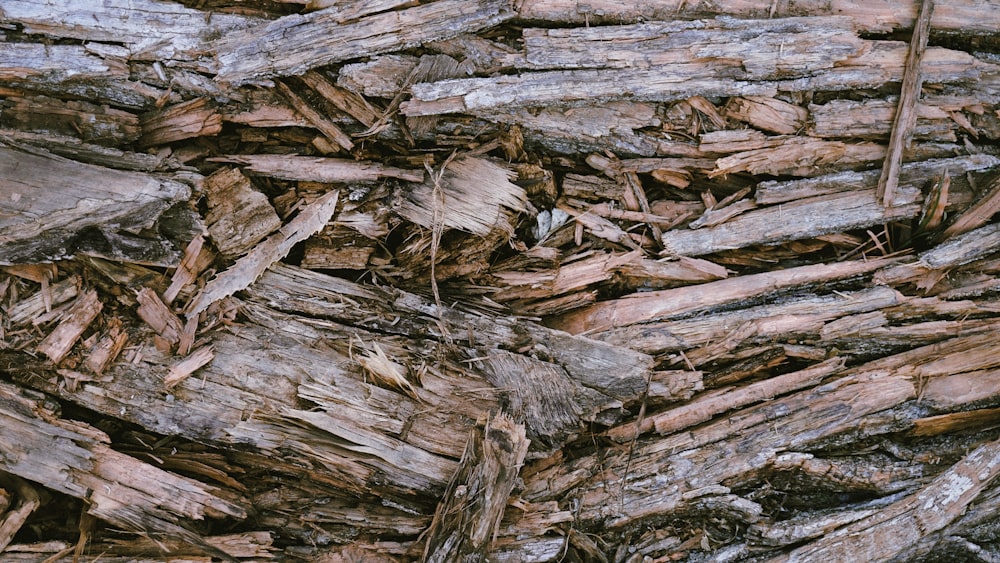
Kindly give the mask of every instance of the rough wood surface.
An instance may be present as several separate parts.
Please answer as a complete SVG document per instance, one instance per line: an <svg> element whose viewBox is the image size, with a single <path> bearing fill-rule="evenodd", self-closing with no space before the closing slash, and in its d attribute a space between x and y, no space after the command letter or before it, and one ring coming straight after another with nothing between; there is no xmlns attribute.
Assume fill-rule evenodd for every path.
<svg viewBox="0 0 1000 563"><path fill-rule="evenodd" d="M996 220L1000 166L1000 10L988 0L939 1L930 17L920 90L902 91L920 3L912 0L656 2L220 0L5 1L0 11L0 425L0 557L12 561L617 561L895 560L919 563L998 559L997 408L1000 403L1000 236ZM898 104L920 98L889 206L875 197Z"/></svg>

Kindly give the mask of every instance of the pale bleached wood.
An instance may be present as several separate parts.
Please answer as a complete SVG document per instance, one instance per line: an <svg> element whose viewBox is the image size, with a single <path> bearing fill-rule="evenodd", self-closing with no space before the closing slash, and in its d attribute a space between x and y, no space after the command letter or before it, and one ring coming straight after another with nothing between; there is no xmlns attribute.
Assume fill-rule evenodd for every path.
<svg viewBox="0 0 1000 563"><path fill-rule="evenodd" d="M675 229L663 233L663 248L669 253L686 256L696 256L758 244L771 244L789 240L808 238L915 217L919 214L922 197L918 188L898 189L893 207L883 207L871 191L853 191L819 196L748 211L719 224L698 229Z"/></svg>
<svg viewBox="0 0 1000 563"><path fill-rule="evenodd" d="M707 66L691 63L671 65L668 73L661 69L627 69L547 71L492 78L475 78L416 84L412 87L413 99L401 105L401 112L408 116L431 115L454 113L491 113L514 107L576 105L627 98L640 101L672 101L686 98L698 93L706 96L773 95L778 91L775 86L765 81L748 81L716 76L707 71Z"/></svg>
<svg viewBox="0 0 1000 563"><path fill-rule="evenodd" d="M654 68L671 66L701 60L709 72L726 73L744 80L765 80L811 72L819 72L859 53L864 43L856 35L852 21L844 17L813 17L809 18L779 18L771 20L738 20L734 19L655 22L631 25L544 29L528 28L523 32L526 63L532 68L544 69L607 68Z"/></svg>
<svg viewBox="0 0 1000 563"><path fill-rule="evenodd" d="M414 47L424 42L443 39L493 26L514 16L506 0L482 0L475 2L455 0L443 0L398 11L371 15L349 23L340 23L337 8L330 8L304 15L289 15L267 24L223 37L213 46L219 66L217 80L234 85L263 81L273 77L301 74L313 68L341 61Z"/></svg>
<svg viewBox="0 0 1000 563"><path fill-rule="evenodd" d="M209 159L216 162L230 162L244 166L247 171L256 174L290 180L330 183L372 183L384 178L395 178L412 182L422 182L425 178L425 170L400 168L377 162L346 159L290 155L277 155L256 154L252 155L228 155Z"/></svg>
<svg viewBox="0 0 1000 563"><path fill-rule="evenodd" d="M263 19L224 13L214 13L209 18L204 11L188 8L181 4L159 0L112 0L96 3L85 0L69 0L55 4L39 0L12 0L5 2L0 21L17 22L24 25L26 33L81 40L125 45L127 50L124 58L141 61L208 59L206 45L213 37L230 33L239 29L263 24Z"/></svg>
<svg viewBox="0 0 1000 563"><path fill-rule="evenodd" d="M852 53L835 52L813 59L806 57L793 69L778 70L775 65L784 47L780 41L771 45L768 55L734 48L744 30L736 29L720 34L717 47L698 54L700 62L681 62L638 68L620 68L612 62L608 68L592 69L552 70L491 78L474 78L415 84L412 88L413 98L401 106L402 113L410 116L455 113L485 114L514 107L535 106L569 106L623 99L638 101L674 101L695 96L773 96L780 91L841 90L876 87L884 83L902 80L906 57L906 44L892 41L860 41ZM940 48L930 48L926 51L924 73L926 82L974 84L983 76L994 76L996 65L983 62L964 52ZM761 22L749 19L742 24L750 30ZM740 63L754 62L748 71ZM718 65L728 70L721 73Z"/></svg>
<svg viewBox="0 0 1000 563"><path fill-rule="evenodd" d="M769 0L733 0L710 4L689 2L685 0L657 0L635 4L622 3L614 0L540 0L520 4L519 15L525 19L578 24L615 24L654 20L672 20L677 18L708 17L721 15L764 19L789 15L804 16L825 16L833 14L850 17L863 31L884 33L896 29L907 29L912 27L918 12L916 3L908 0L882 0L875 2L864 0L801 0L786 3ZM989 34L1000 25L1000 9L989 0L958 0L942 4L935 12L931 21L932 27L937 30L961 31L976 34Z"/></svg>
<svg viewBox="0 0 1000 563"><path fill-rule="evenodd" d="M634 294L610 301L601 302L550 320L549 325L574 334L600 332L627 325L680 315L740 300L753 298L786 288L833 280L872 272L886 264L884 259L803 266L770 272L728 278L695 286Z"/></svg>
<svg viewBox="0 0 1000 563"><path fill-rule="evenodd" d="M47 290L43 289L36 293L20 300L7 311L7 317L13 325L17 325L38 319L43 313L51 312L53 306L57 306L77 297L82 281L78 276L71 276L48 286Z"/></svg>
<svg viewBox="0 0 1000 563"><path fill-rule="evenodd" d="M510 235L514 233L502 209L521 211L525 209L526 195L523 189L512 183L513 173L502 164L488 159L472 157L461 157L444 164L443 171L436 172L433 178L413 187L401 199L395 208L399 214L416 224L433 229L447 227L486 236L491 230L498 229Z"/></svg>

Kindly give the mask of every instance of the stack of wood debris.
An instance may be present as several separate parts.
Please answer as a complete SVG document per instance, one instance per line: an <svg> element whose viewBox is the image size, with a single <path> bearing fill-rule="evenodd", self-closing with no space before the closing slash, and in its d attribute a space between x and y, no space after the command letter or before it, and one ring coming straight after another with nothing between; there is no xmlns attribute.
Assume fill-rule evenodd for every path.
<svg viewBox="0 0 1000 563"><path fill-rule="evenodd" d="M1000 3L987 0L793 0L614 2L610 0L381 0L4 0L0 6L0 548L3 561L233 561L991 561L1000 558L1000 224L991 221L1000 204Z"/></svg>

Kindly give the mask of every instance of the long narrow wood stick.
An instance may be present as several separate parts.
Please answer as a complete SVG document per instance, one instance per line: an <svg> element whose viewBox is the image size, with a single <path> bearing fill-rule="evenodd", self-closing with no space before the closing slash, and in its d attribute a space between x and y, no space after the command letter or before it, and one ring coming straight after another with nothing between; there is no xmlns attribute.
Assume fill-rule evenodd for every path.
<svg viewBox="0 0 1000 563"><path fill-rule="evenodd" d="M891 204L898 181L899 170L902 164L903 150L909 142L916 119L916 110L922 83L920 63L928 41L931 15L933 10L933 0L923 0L919 16L915 24L903 76L901 91L886 157L876 192L877 197L887 207Z"/></svg>

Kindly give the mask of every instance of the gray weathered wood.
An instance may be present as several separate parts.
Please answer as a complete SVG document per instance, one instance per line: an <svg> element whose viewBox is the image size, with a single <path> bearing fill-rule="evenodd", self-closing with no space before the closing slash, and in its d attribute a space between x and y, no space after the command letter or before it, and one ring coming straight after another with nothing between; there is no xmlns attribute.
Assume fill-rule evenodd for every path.
<svg viewBox="0 0 1000 563"><path fill-rule="evenodd" d="M453 0L439 1L399 11L370 15L350 23L341 23L338 9L330 8L304 15L286 16L268 24L231 34L219 40L214 47L219 67L217 80L235 85L265 81L273 77L301 74L313 68L336 62L413 47L425 42L444 39L495 25L513 16L508 0L484 0L473 2Z"/></svg>

